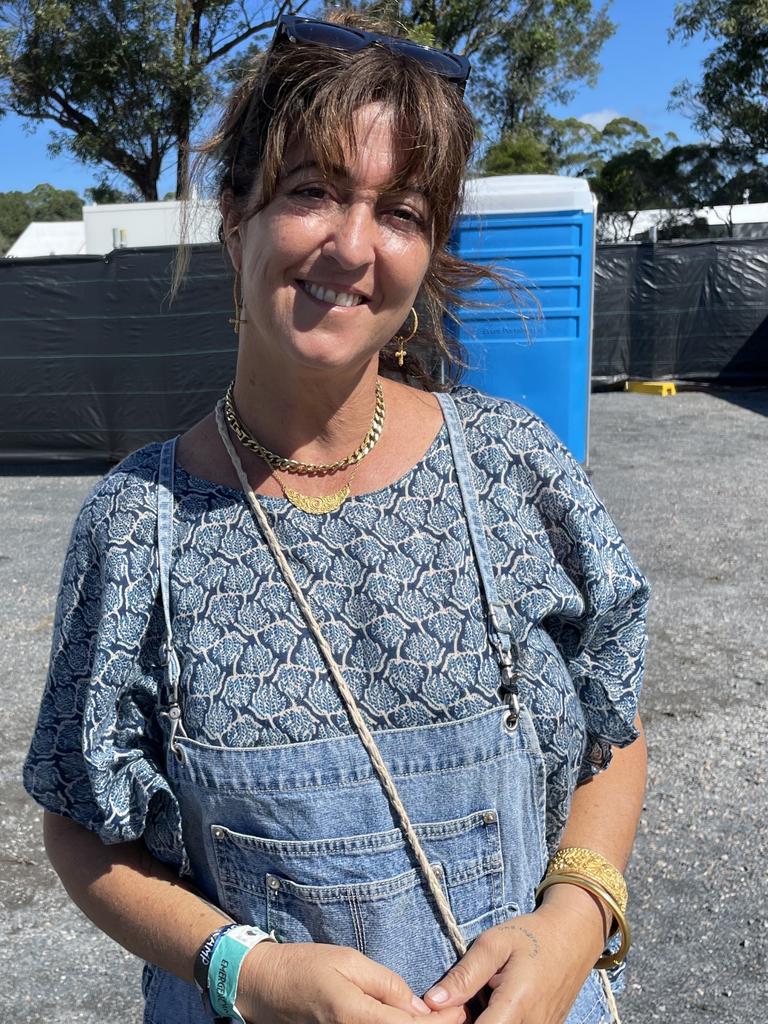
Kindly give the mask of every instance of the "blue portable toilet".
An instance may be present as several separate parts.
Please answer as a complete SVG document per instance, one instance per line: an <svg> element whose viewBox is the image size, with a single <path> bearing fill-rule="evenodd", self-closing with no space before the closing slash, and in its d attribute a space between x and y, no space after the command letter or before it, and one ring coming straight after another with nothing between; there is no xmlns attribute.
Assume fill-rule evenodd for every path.
<svg viewBox="0 0 768 1024"><path fill-rule="evenodd" d="M545 175L520 175L472 179L468 182L465 206L454 230L453 248L463 259L516 272L527 291L517 305L494 285L482 284L470 293L486 307L463 309L458 333L469 354L470 369L462 379L489 394L516 400L543 417L582 464L587 462L595 240L596 202L585 179Z"/></svg>

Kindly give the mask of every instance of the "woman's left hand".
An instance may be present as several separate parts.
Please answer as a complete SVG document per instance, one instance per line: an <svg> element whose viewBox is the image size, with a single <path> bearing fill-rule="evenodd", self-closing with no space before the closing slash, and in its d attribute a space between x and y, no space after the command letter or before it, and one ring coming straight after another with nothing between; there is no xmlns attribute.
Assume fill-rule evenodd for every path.
<svg viewBox="0 0 768 1024"><path fill-rule="evenodd" d="M604 945L603 918L588 893L568 885L558 885L546 892L553 895L532 913L511 919L482 933L472 944L462 959L423 997L431 1009L466 1004L487 985L492 990L487 1008L475 1018L479 1024L563 1024L578 994ZM438 987L447 993L447 999L436 999ZM555 894L555 890L572 890Z"/></svg>

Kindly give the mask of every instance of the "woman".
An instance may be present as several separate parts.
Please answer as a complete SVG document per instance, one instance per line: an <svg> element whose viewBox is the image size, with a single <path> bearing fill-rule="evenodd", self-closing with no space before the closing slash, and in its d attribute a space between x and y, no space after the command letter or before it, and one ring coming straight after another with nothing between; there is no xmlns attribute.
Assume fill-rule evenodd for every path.
<svg viewBox="0 0 768 1024"><path fill-rule="evenodd" d="M472 122L461 96L469 69L465 60L344 26L284 17L268 55L236 92L207 151L216 158L222 234L236 274L234 325L240 345L234 384L216 410L177 440L136 451L97 485L78 516L63 574L48 683L24 776L27 789L45 808L46 849L69 894L98 926L145 961L147 1024L179 1024L219 1017L244 1021L395 1024L430 1014L436 1024L556 1024L607 1021L612 1000L594 969L617 922L613 950L627 933L621 884L642 802L646 758L636 703L642 667L647 586L579 466L540 420L517 405L459 387L446 397L413 350L446 354L441 312L458 287L491 274L462 262L446 249L472 141Z"/></svg>

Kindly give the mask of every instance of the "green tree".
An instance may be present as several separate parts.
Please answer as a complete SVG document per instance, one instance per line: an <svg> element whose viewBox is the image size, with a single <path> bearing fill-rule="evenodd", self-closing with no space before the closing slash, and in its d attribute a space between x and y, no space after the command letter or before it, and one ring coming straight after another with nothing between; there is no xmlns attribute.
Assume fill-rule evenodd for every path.
<svg viewBox="0 0 768 1024"><path fill-rule="evenodd" d="M607 161L619 155L636 149L643 150L655 156L661 155L668 144L677 142L677 137L672 133L667 133L664 139L652 135L642 123L628 117L616 117L600 129L574 118L560 120L549 118L546 123L547 138L555 154L558 172L592 178L598 174Z"/></svg>
<svg viewBox="0 0 768 1024"><path fill-rule="evenodd" d="M157 200L157 184L163 165L175 149L177 195L187 186L188 147L192 129L208 108L227 60L273 25L279 9L288 9L288 4L263 7L240 0L41 0L0 0L0 110L9 109L31 122L51 121L56 125L51 146L53 153L65 151L84 163L112 167L129 180L145 200Z"/></svg>
<svg viewBox="0 0 768 1024"><path fill-rule="evenodd" d="M742 167L735 171L728 179L717 186L712 195L712 205L740 204L745 202L756 203L763 203L768 202L768 168L763 164L756 164L750 167Z"/></svg>
<svg viewBox="0 0 768 1024"><path fill-rule="evenodd" d="M550 146L533 132L523 127L514 134L508 133L488 149L482 162L482 173L486 175L531 174L551 174L556 172L556 158Z"/></svg>
<svg viewBox="0 0 768 1024"><path fill-rule="evenodd" d="M60 190L49 184L39 184L26 194L26 201L31 220L38 221L69 221L82 219L82 212L83 200L74 190Z"/></svg>
<svg viewBox="0 0 768 1024"><path fill-rule="evenodd" d="M705 137L747 150L754 156L768 153L768 2L764 0L683 0L676 5L671 38L689 39L700 33L717 44L703 62L701 80L695 85L686 79L673 90L673 105L692 116L694 126Z"/></svg>
<svg viewBox="0 0 768 1024"><path fill-rule="evenodd" d="M595 85L600 68L597 56L603 44L613 33L616 27L607 15L611 0L607 0L594 10L592 0L412 0L404 4L393 0L342 0L341 7L375 13L400 21L413 39L467 55L473 64L467 95L480 123L495 137L513 133L522 123L533 131L539 129L548 104L569 102L580 83Z"/></svg>
<svg viewBox="0 0 768 1024"><path fill-rule="evenodd" d="M85 198L87 203L99 205L130 203L138 202L140 198L136 192L124 191L111 184L106 178L102 178L97 184L85 190ZM163 198L174 198L176 193L171 193Z"/></svg>
<svg viewBox="0 0 768 1024"><path fill-rule="evenodd" d="M675 134L669 133L664 140L651 135L647 128L637 121L623 117L612 119L602 130L575 118L561 119L545 117L539 131L533 131L525 125L503 135L500 140L489 147L481 163L483 174L537 173L556 173L594 178L610 158L633 149L643 149L654 155L660 155L668 144L677 141Z"/></svg>
<svg viewBox="0 0 768 1024"><path fill-rule="evenodd" d="M619 153L607 161L590 183L598 199L598 235L603 240L617 241L630 236L638 211L663 207L664 203L660 198L663 191L663 173L659 165L659 158L644 148L636 148L626 152Z"/></svg>
<svg viewBox="0 0 768 1024"><path fill-rule="evenodd" d="M4 255L26 227L31 220L24 193L17 191L0 193L0 254Z"/></svg>
<svg viewBox="0 0 768 1024"><path fill-rule="evenodd" d="M744 194L747 189L752 201L761 202L768 196L768 168L752 160L744 151L723 145L698 143L672 148L663 158L666 177L669 183L669 202L679 210L687 210L690 218L702 207L724 207L718 215L728 235L733 236L732 207L744 203Z"/></svg>
<svg viewBox="0 0 768 1024"><path fill-rule="evenodd" d="M600 69L598 53L616 27L608 16L609 2L594 9L591 0L513 0L499 5L479 5L489 13L482 35L474 27L468 36L467 52L475 55L475 68L470 84L470 95L476 103L481 121L497 133L512 132L522 123L534 130L542 127L548 105L569 103L580 84L595 85ZM467 2L470 13L475 6Z"/></svg>
<svg viewBox="0 0 768 1024"><path fill-rule="evenodd" d="M757 202L768 196L768 168L749 162L742 151L703 142L673 146L661 152L646 148L637 148L617 154L607 161L590 182L599 202L599 230L602 238L614 241L629 237L639 211L651 209L666 211L659 221L659 237L697 237L706 232L697 221L697 212L705 207L720 206L729 207L742 202L745 187L754 190L752 197ZM733 224L728 211L723 220L728 234L733 234Z"/></svg>
<svg viewBox="0 0 768 1024"><path fill-rule="evenodd" d="M157 182L165 162L177 151L177 196L187 183L187 149L193 127L199 122L223 83L236 73L245 56L262 42L260 34L273 26L279 10L301 11L309 0L258 5L241 0L93 0L0 0L0 109L9 109L32 122L53 121L53 153L66 151L85 163L117 169L145 200L157 199ZM535 131L549 102L567 102L580 82L594 83L599 67L596 54L615 28L607 14L609 0L593 11L591 0L416 0L402 6L393 0L361 5L397 17L416 39L465 52L475 60L469 91L480 121L497 133L516 130L522 124Z"/></svg>
<svg viewBox="0 0 768 1024"><path fill-rule="evenodd" d="M29 192L13 191L0 194L0 253L4 254L32 221L62 221L81 220L83 200L72 190L60 190L49 184L39 184Z"/></svg>

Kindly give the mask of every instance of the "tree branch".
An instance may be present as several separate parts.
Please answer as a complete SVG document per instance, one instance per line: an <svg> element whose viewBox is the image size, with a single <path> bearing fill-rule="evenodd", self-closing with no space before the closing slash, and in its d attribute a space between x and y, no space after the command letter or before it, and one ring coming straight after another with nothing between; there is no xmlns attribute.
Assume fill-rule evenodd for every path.
<svg viewBox="0 0 768 1024"><path fill-rule="evenodd" d="M64 128L79 134L89 133L95 135L99 134L98 126L95 121L81 111L75 108L62 96L52 89L48 97L51 102L59 105L60 113L57 114L55 110L51 111L51 119ZM103 148L105 161L112 163L124 171L129 170L136 174L141 174L141 165L132 154L113 142L107 142Z"/></svg>
<svg viewBox="0 0 768 1024"><path fill-rule="evenodd" d="M244 31L227 42L220 45L217 49L209 51L208 55L203 64L207 65L224 56L256 34L267 29L275 26L280 15L290 11L297 13L305 7L309 0L302 0L297 4L292 4L287 0L280 7L273 18L254 26L250 26Z"/></svg>

